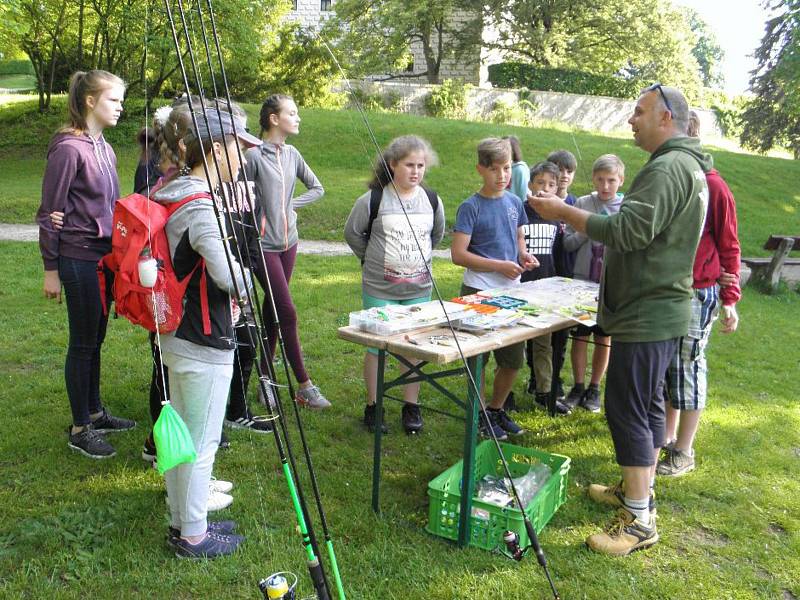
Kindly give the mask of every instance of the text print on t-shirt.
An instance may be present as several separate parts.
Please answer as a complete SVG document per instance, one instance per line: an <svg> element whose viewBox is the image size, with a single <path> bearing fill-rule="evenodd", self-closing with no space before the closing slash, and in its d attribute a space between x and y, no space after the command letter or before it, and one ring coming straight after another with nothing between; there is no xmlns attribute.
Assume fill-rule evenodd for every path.
<svg viewBox="0 0 800 600"><path fill-rule="evenodd" d="M394 283L417 283L423 285L429 284L429 278L425 265L425 259L431 256L432 251L431 238L431 220L430 215L408 215L415 234L422 250L421 255L405 215L384 215L382 221L386 237L384 269L384 280Z"/></svg>

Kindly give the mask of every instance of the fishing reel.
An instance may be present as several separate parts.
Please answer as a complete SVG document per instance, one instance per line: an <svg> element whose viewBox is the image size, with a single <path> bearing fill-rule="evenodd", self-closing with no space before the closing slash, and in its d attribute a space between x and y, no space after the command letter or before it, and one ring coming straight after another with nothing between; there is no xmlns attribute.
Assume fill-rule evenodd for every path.
<svg viewBox="0 0 800 600"><path fill-rule="evenodd" d="M273 574L266 578L259 581L258 585L259 589L263 595L264 600L296 600L295 592L298 581L297 576L289 572L279 572Z"/></svg>
<svg viewBox="0 0 800 600"><path fill-rule="evenodd" d="M509 530L503 534L503 541L506 547L506 551L502 550L499 552L507 557L519 562L524 558L527 552L532 546L529 545L524 548L520 546L520 539L517 533Z"/></svg>

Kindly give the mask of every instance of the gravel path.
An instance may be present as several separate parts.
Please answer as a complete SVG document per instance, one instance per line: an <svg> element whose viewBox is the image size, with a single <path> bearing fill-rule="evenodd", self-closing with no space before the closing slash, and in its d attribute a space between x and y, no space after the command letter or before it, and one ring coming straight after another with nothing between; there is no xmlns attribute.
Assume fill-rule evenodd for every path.
<svg viewBox="0 0 800 600"><path fill-rule="evenodd" d="M299 245L299 253L306 254L336 256L352 254L348 246L343 242L322 241L314 240L300 240ZM0 240L5 241L38 241L38 226L34 225L20 224L12 224L0 223ZM434 250L434 257L450 259L449 250Z"/></svg>

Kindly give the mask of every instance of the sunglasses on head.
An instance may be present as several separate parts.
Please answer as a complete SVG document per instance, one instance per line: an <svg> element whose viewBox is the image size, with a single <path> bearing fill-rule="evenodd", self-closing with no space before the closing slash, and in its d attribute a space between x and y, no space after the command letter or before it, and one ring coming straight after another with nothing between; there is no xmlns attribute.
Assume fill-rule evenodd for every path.
<svg viewBox="0 0 800 600"><path fill-rule="evenodd" d="M674 114L674 112L667 97L664 92L662 84L659 82L657 82L644 89L642 93L646 93L657 90L659 92L667 110L672 114Z"/></svg>

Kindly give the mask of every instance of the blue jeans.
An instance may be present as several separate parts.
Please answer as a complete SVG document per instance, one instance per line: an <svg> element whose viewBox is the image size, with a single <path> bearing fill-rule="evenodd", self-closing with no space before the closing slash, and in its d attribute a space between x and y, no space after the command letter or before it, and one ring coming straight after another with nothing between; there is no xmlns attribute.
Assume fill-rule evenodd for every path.
<svg viewBox="0 0 800 600"><path fill-rule="evenodd" d="M108 316L103 314L97 271L97 261L76 259L60 256L58 270L66 301L69 330L69 341L65 365L65 377L67 393L71 408L74 426L82 426L90 423L90 414L102 411L99 386L100 380L100 362L101 348L106 332ZM113 275L107 270L106 305L110 307Z"/></svg>

